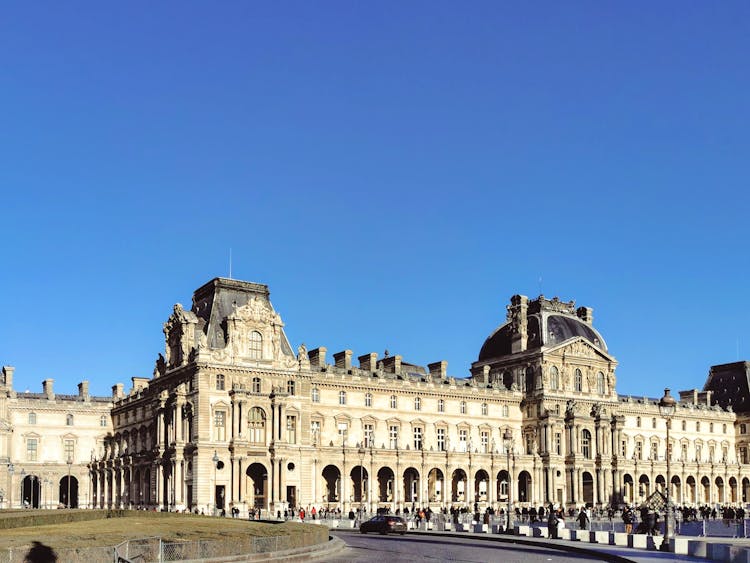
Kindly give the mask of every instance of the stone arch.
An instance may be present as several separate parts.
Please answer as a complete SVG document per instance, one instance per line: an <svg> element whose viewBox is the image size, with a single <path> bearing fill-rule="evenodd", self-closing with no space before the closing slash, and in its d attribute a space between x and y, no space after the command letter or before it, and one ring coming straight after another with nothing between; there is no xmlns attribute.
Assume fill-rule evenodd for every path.
<svg viewBox="0 0 750 563"><path fill-rule="evenodd" d="M582 474L582 486L583 500L585 504L593 506L594 502L594 482L593 477L590 472L584 471Z"/></svg>
<svg viewBox="0 0 750 563"><path fill-rule="evenodd" d="M646 498L650 495L651 491L651 485L649 477L645 474L643 474L639 477L638 496L641 501Z"/></svg>
<svg viewBox="0 0 750 563"><path fill-rule="evenodd" d="M451 501L455 503L467 503L467 493L466 489L467 485L467 475L463 469L458 468L452 473L452 478Z"/></svg>
<svg viewBox="0 0 750 563"><path fill-rule="evenodd" d="M531 496L532 492L532 477L528 471L524 470L519 473L518 478L518 491L517 498L518 502L531 502L532 500Z"/></svg>
<svg viewBox="0 0 750 563"><path fill-rule="evenodd" d="M22 501L23 505L32 508L39 508L41 503L41 479L35 475L27 475L22 482Z"/></svg>
<svg viewBox="0 0 750 563"><path fill-rule="evenodd" d="M715 482L717 493L717 499L716 499L718 503L722 504L726 502L725 497L725 490L724 481L721 476L716 476Z"/></svg>
<svg viewBox="0 0 750 563"><path fill-rule="evenodd" d="M378 492L378 502L383 503L395 502L394 489L395 474L392 469L388 466L384 466L377 472Z"/></svg>
<svg viewBox="0 0 750 563"><path fill-rule="evenodd" d="M678 475L673 475L670 480L671 485L670 490L671 499L672 503L679 502L679 503L683 502L682 482Z"/></svg>
<svg viewBox="0 0 750 563"><path fill-rule="evenodd" d="M489 499L489 475L486 470L480 469L475 473L474 484L474 502L487 502Z"/></svg>
<svg viewBox="0 0 750 563"><path fill-rule="evenodd" d="M688 502L693 503L698 503L697 494L697 490L696 481L694 476L691 475L686 478L686 486L687 498Z"/></svg>
<svg viewBox="0 0 750 563"><path fill-rule="evenodd" d="M413 467L408 467L403 473L403 498L405 503L416 503L420 502L420 473Z"/></svg>
<svg viewBox="0 0 750 563"><path fill-rule="evenodd" d="M742 480L742 486L741 497L743 503L747 503L750 498L750 480L745 476Z"/></svg>
<svg viewBox="0 0 750 563"><path fill-rule="evenodd" d="M267 507L268 493L268 471L264 464L258 462L254 462L247 467L245 474L251 480L250 487L245 490L251 492L248 499L254 507L259 508Z"/></svg>
<svg viewBox="0 0 750 563"><path fill-rule="evenodd" d="M631 504L635 502L635 495L634 483L632 475L625 473L623 476L623 499L626 504Z"/></svg>
<svg viewBox="0 0 750 563"><path fill-rule="evenodd" d="M498 472L496 476L497 495L496 497L498 501L507 502L510 490L509 483L509 475L507 470L503 469Z"/></svg>
<svg viewBox="0 0 750 563"><path fill-rule="evenodd" d="M350 478L352 486L353 498L354 502L362 503L367 501L369 476L367 469L361 465L357 465L352 468L350 472Z"/></svg>
<svg viewBox="0 0 750 563"><path fill-rule="evenodd" d="M701 484L703 491L703 497L700 501L706 504L711 504L711 484L709 479L706 475L701 478Z"/></svg>
<svg viewBox="0 0 750 563"><path fill-rule="evenodd" d="M428 474L428 502L441 502L443 499L443 495L445 488L445 482L444 475L441 469L437 468L432 468Z"/></svg>
<svg viewBox="0 0 750 563"><path fill-rule="evenodd" d="M78 480L75 476L64 475L59 482L59 495L60 503L67 508L78 508Z"/></svg>
<svg viewBox="0 0 750 563"><path fill-rule="evenodd" d="M737 479L733 476L729 478L729 497L728 502L733 503L739 502L738 501Z"/></svg>
<svg viewBox="0 0 750 563"><path fill-rule="evenodd" d="M335 502L339 502L341 499L341 471L336 465L328 465L323 469L321 474L324 480L325 486L324 502L328 503Z"/></svg>

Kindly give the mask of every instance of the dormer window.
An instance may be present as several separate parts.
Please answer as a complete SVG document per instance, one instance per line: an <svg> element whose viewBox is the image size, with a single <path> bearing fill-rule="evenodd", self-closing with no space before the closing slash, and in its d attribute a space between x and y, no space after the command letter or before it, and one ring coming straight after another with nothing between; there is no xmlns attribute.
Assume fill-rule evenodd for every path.
<svg viewBox="0 0 750 563"><path fill-rule="evenodd" d="M252 331L249 338L249 355L251 359L262 359L262 344L263 338L261 334L257 331Z"/></svg>

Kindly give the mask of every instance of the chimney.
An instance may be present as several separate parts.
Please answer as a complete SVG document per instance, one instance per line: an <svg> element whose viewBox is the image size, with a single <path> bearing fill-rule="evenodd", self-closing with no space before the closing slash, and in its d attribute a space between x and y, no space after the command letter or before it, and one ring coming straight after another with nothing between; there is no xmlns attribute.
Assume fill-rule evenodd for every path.
<svg viewBox="0 0 750 563"><path fill-rule="evenodd" d="M344 350L333 355L335 363L335 367L350 370L352 366L352 358L353 354L352 350Z"/></svg>
<svg viewBox="0 0 750 563"><path fill-rule="evenodd" d="M528 309L528 297L521 295L514 295L511 299L511 304L508 308L508 319L511 323L512 330L511 343L511 353L518 353L527 350L527 339L528 335L527 328L528 323L527 319Z"/></svg>
<svg viewBox="0 0 750 563"><path fill-rule="evenodd" d="M576 312L577 316L585 323L591 325L593 324L593 308L587 307L579 307Z"/></svg>
<svg viewBox="0 0 750 563"><path fill-rule="evenodd" d="M124 386L122 383L118 383L112 386L112 398L116 400L123 398L123 390Z"/></svg>
<svg viewBox="0 0 750 563"><path fill-rule="evenodd" d="M319 347L309 351L308 356L311 366L320 368L325 367L326 354L327 350L325 347Z"/></svg>
<svg viewBox="0 0 750 563"><path fill-rule="evenodd" d="M360 364L360 369L364 371L375 371L377 368L377 353L370 353L358 357Z"/></svg>
<svg viewBox="0 0 750 563"><path fill-rule="evenodd" d="M385 357L382 361L384 370L391 373L400 374L401 372L401 368L402 356L397 355Z"/></svg>
<svg viewBox="0 0 750 563"><path fill-rule="evenodd" d="M9 388L12 388L13 382L13 376L15 368L11 366L2 366L2 379L0 382L1 383Z"/></svg>
<svg viewBox="0 0 750 563"><path fill-rule="evenodd" d="M46 379L42 381L43 385L43 392L46 396L48 400L54 400L55 396L53 387L54 379Z"/></svg>
<svg viewBox="0 0 750 563"><path fill-rule="evenodd" d="M89 382L87 381L82 381L82 382L78 384L78 389L79 397L83 399L85 401L89 399Z"/></svg>
<svg viewBox="0 0 750 563"><path fill-rule="evenodd" d="M436 378L445 379L447 376L447 361L441 361L428 364L428 368L431 376Z"/></svg>

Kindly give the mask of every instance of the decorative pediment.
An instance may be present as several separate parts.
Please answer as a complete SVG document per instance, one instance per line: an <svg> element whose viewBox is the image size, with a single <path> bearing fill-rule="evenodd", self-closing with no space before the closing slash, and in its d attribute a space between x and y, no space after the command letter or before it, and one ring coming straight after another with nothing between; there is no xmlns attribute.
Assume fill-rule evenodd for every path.
<svg viewBox="0 0 750 563"><path fill-rule="evenodd" d="M228 317L231 320L236 320L248 322L272 323L276 321L280 324L281 322L280 318L272 309L267 301L254 296L244 305L236 308Z"/></svg>
<svg viewBox="0 0 750 563"><path fill-rule="evenodd" d="M556 346L549 347L548 353L562 356L563 360L568 361L575 359L587 360L596 359L616 363L613 357L594 346L582 337L564 342Z"/></svg>

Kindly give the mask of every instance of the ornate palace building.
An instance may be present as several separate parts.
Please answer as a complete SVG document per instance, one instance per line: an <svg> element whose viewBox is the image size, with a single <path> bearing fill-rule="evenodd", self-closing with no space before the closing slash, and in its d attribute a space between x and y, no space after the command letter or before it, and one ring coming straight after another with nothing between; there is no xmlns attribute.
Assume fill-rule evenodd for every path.
<svg viewBox="0 0 750 563"><path fill-rule="evenodd" d="M592 309L556 299L512 297L504 323L485 340L468 378L449 377L446 362L437 361L422 368L397 355L369 353L355 357L350 349L328 355L326 348L291 347L281 318L270 303L268 286L217 277L196 291L189 310L178 304L164 326L165 353L158 356L152 378L136 378L126 395L121 384L114 387L111 408L112 427L97 444L86 481L91 505L203 510L258 507L275 511L289 505L370 509L420 506L500 508L511 498L516 505L637 503L666 485L666 420L660 416L657 399L618 396L616 389L616 361L602 335L594 328ZM750 467L747 463L750 364L742 362L713 367L703 390L681 391L670 431L671 493L678 504L746 503L750 490ZM502 438L509 430L512 444Z"/></svg>
<svg viewBox="0 0 750 563"><path fill-rule="evenodd" d="M86 380L78 384L78 394L66 395L55 393L52 378L42 381L42 393L18 392L13 387L14 368L5 365L0 373L0 508L19 507L24 506L33 508L90 507L93 503L88 465L112 430L110 413L113 406L113 397L97 397L89 395L89 384Z"/></svg>

